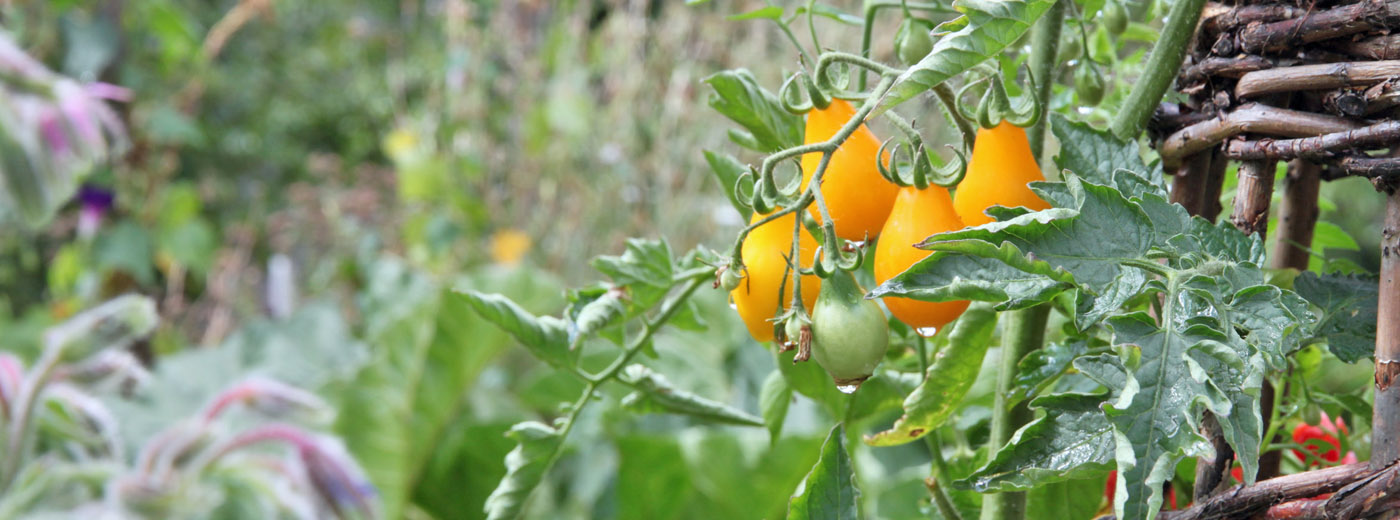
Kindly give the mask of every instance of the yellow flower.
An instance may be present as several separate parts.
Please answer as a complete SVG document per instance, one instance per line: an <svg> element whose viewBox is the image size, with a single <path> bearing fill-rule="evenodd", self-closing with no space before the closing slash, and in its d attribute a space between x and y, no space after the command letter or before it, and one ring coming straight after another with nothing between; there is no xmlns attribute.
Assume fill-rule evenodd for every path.
<svg viewBox="0 0 1400 520"><path fill-rule="evenodd" d="M492 235L490 242L491 256L496 263L508 266L516 266L532 246L531 239L525 232L515 229L503 229Z"/></svg>
<svg viewBox="0 0 1400 520"><path fill-rule="evenodd" d="M386 155L396 162L404 162L416 152L419 145L417 136L410 130L406 128L397 128L388 134L383 141L383 147Z"/></svg>

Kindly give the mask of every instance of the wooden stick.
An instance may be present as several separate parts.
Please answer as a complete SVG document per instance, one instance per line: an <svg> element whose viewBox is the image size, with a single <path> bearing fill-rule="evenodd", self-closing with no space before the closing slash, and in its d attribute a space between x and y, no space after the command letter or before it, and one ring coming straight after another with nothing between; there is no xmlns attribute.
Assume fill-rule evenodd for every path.
<svg viewBox="0 0 1400 520"><path fill-rule="evenodd" d="M1231 220L1236 227L1246 234L1258 234L1262 236L1267 234L1268 215L1272 195L1277 162L1272 160L1249 160L1241 163L1238 170L1238 185Z"/></svg>
<svg viewBox="0 0 1400 520"><path fill-rule="evenodd" d="M1181 129L1165 139L1159 151L1165 166L1176 167L1181 159L1220 143L1226 139L1246 132L1283 137L1308 137L1344 131L1360 127L1359 123L1338 117L1280 108L1254 103L1248 103L1231 113Z"/></svg>
<svg viewBox="0 0 1400 520"><path fill-rule="evenodd" d="M1277 68L1244 73L1235 87L1235 95L1241 99L1260 96L1265 94L1306 90L1331 89L1344 87L1370 85L1400 76L1400 60L1389 60L1385 61L1333 63Z"/></svg>
<svg viewBox="0 0 1400 520"><path fill-rule="evenodd" d="M1359 2L1308 14L1288 20L1252 25L1242 30L1239 36L1240 46L1246 53L1253 54L1284 51L1295 48L1301 44L1328 40L1371 30L1379 23L1383 25L1400 20L1400 0L1363 0Z"/></svg>
<svg viewBox="0 0 1400 520"><path fill-rule="evenodd" d="M1283 476L1258 482L1252 486L1237 485L1211 498L1178 511L1166 511L1159 514L1157 518L1165 520L1218 520L1248 518L1253 515L1263 512L1273 505L1314 497L1322 494L1335 492L1349 485L1374 476L1380 473L1370 469L1366 463L1357 463L1326 468ZM1097 520L1112 520L1111 515Z"/></svg>
<svg viewBox="0 0 1400 520"><path fill-rule="evenodd" d="M1212 161L1206 178L1202 200L1202 209L1200 216L1212 222L1216 222L1223 209L1221 201L1221 197L1225 176L1230 160L1218 148L1212 151Z"/></svg>
<svg viewBox="0 0 1400 520"><path fill-rule="evenodd" d="M1387 209L1382 231L1377 336L1375 351L1375 400L1373 414L1372 452L1371 467L1377 469L1400 459L1400 385L1394 384L1400 375L1400 191L1390 190L1387 194Z"/></svg>
<svg viewBox="0 0 1400 520"><path fill-rule="evenodd" d="M1306 270L1310 259L1309 251L1319 213L1317 203L1320 185L1320 167L1314 163L1302 160L1293 160L1289 165L1288 173L1285 179L1284 193L1279 211L1277 240L1271 260L1271 266L1275 268L1287 268Z"/></svg>
<svg viewBox="0 0 1400 520"><path fill-rule="evenodd" d="M1251 160L1267 159L1288 160L1299 158L1321 159L1335 157L1338 153L1346 150L1385 147L1400 141L1400 121L1387 121L1373 125L1345 131L1325 134L1313 137L1280 140L1264 139L1249 141L1237 140L1229 142L1225 147L1225 154L1232 159Z"/></svg>
<svg viewBox="0 0 1400 520"><path fill-rule="evenodd" d="M1204 188L1211 163L1212 156L1211 152L1202 152L1185 159L1176 171L1171 188L1171 201L1181 205L1192 215L1200 214L1204 200Z"/></svg>

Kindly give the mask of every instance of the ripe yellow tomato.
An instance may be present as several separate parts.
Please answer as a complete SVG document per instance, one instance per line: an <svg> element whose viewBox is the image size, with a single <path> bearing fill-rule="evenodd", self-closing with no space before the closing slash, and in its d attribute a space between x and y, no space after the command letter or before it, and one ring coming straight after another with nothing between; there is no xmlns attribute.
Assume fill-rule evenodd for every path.
<svg viewBox="0 0 1400 520"><path fill-rule="evenodd" d="M994 221L984 211L991 206L1024 207L1035 211L1047 209L1051 206L1029 189L1028 184L1033 181L1043 181L1044 177L1031 152L1024 130L1004 121L992 129L979 129L974 149L964 178L957 188L953 203L955 210L964 223L972 227Z"/></svg>
<svg viewBox="0 0 1400 520"><path fill-rule="evenodd" d="M932 252L912 247L933 234L965 228L963 223L953 208L952 200L944 188L932 185L922 191L912 186L901 188L876 246L873 266L876 283L882 283L899 274ZM960 316L968 306L968 301L929 302L899 297L884 297L885 305L896 318L913 328L940 328Z"/></svg>
<svg viewBox="0 0 1400 520"><path fill-rule="evenodd" d="M880 140L863 124L833 154L821 183L822 193L839 238L857 241L875 237L880 231L890 210L898 188L880 175L876 161L879 156ZM810 144L828 140L856 114L853 108L847 101L836 99L827 108L811 110L807 116L804 143ZM801 163L803 172L802 189L806 188L821 159L822 153L804 154ZM820 221L821 215L816 203L808 207L814 217Z"/></svg>
<svg viewBox="0 0 1400 520"><path fill-rule="evenodd" d="M773 323L769 320L780 314L779 305L786 310L790 305L793 285L785 258L790 253L793 225L797 214L789 214L755 228L746 238L741 250L746 275L740 282L739 287L731 292L731 297L750 334L760 343L773 340ZM802 296L805 308L811 309L820 291L821 281L816 275L802 276ZM817 243L806 231L800 233L799 251L801 267L810 268ZM756 213L752 217L751 223L764 217ZM783 293L780 303L780 287ZM785 274L789 275L785 284Z"/></svg>

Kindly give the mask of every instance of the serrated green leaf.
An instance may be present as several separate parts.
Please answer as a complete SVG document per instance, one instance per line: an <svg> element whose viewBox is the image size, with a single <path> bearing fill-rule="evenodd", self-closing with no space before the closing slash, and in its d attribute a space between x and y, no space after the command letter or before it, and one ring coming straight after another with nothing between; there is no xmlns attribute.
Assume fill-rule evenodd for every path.
<svg viewBox="0 0 1400 520"><path fill-rule="evenodd" d="M1138 194L1119 183L1115 173L1121 169L1135 173L1137 178L1146 182L1137 189L1150 188L1152 192L1162 196L1168 195L1160 169L1151 169L1142 161L1136 141L1121 141L1106 130L1097 130L1084 123L1071 121L1060 114L1052 114L1051 119L1051 130L1061 145L1060 152L1054 159L1060 168L1069 170L1085 180L1099 184L1116 186L1129 197ZM1122 180L1135 180L1128 176Z"/></svg>
<svg viewBox="0 0 1400 520"><path fill-rule="evenodd" d="M1030 353L1019 362L1012 390L1008 398L1009 402L1014 403L1035 395L1043 387L1068 369L1073 360L1087 351L1088 345L1084 339L1052 343Z"/></svg>
<svg viewBox="0 0 1400 520"><path fill-rule="evenodd" d="M467 300L477 313L513 336L537 358L557 368L571 369L575 353L569 349L569 339L566 324L560 319L548 316L537 317L503 295L495 294L484 294L468 289L456 289L455 294Z"/></svg>
<svg viewBox="0 0 1400 520"><path fill-rule="evenodd" d="M1119 368L1128 375L1121 386L1116 385L1116 377L1099 381L1113 392L1113 401L1104 404L1103 409L1114 430L1117 465L1119 472L1119 492L1115 497L1115 509L1121 519L1145 519L1154 517L1162 505L1162 484L1174 474L1176 463L1183 458L1209 452L1209 447L1198 433L1196 415L1203 404L1222 417L1230 414L1230 402L1195 377L1186 361L1188 349L1204 341L1218 341L1224 338L1201 326L1182 331L1173 328L1161 329L1144 312L1110 319L1108 323L1114 334L1114 342L1132 351L1133 363ZM1074 364L1091 377L1104 373L1085 369L1083 357ZM1118 359L1098 356L1107 367Z"/></svg>
<svg viewBox="0 0 1400 520"><path fill-rule="evenodd" d="M973 300L999 303L998 310L1022 309L1050 300L1056 295L1071 287L1070 283L1047 275L1028 273L1009 265L998 258L988 258L952 253L934 253L869 292L868 297L900 296L927 301ZM1009 248L1005 253L1014 256L1020 252Z"/></svg>
<svg viewBox="0 0 1400 520"><path fill-rule="evenodd" d="M619 256L599 256L590 263L594 268L608 276L617 284L631 286L644 285L668 290L672 284L673 267L671 249L665 241L628 238L625 252Z"/></svg>
<svg viewBox="0 0 1400 520"><path fill-rule="evenodd" d="M542 423L530 421L514 425L507 435L517 441L517 446L505 457L506 474L486 501L485 510L488 520L511 520L519 518L530 495L542 480L563 440L559 431Z"/></svg>
<svg viewBox="0 0 1400 520"><path fill-rule="evenodd" d="M1379 294L1378 280L1374 277L1358 275L1320 275L1310 272L1304 272L1294 282L1294 288L1300 296L1319 309L1320 317L1315 329L1315 336L1326 340L1331 351L1342 361L1350 363L1373 356L1375 347Z"/></svg>
<svg viewBox="0 0 1400 520"><path fill-rule="evenodd" d="M912 98L998 54L1021 37L1040 16L1053 4L1055 0L956 0L952 7L965 15L936 27L939 32L950 32L939 39L929 54L898 77L892 89L880 101L878 111L886 110Z"/></svg>
<svg viewBox="0 0 1400 520"><path fill-rule="evenodd" d="M755 151L770 153L802 144L804 123L801 117L784 110L776 95L762 87L748 70L738 69L720 72L705 78L703 82L715 89L708 101L709 106L740 125L751 134ZM776 9L781 17L781 8L771 7L765 9Z"/></svg>
<svg viewBox="0 0 1400 520"><path fill-rule="evenodd" d="M739 199L736 185L743 174L747 172L747 167L731 155L704 150L704 155L707 162L715 176L721 190L734 208L739 212L745 222L749 222L753 209Z"/></svg>
<svg viewBox="0 0 1400 520"><path fill-rule="evenodd" d="M674 387L665 377L640 364L634 364L626 367L618 380L638 390L623 399L623 404L630 409L643 412L652 412L659 411L698 417L714 422L750 426L765 426L763 419L729 406Z"/></svg>
<svg viewBox="0 0 1400 520"><path fill-rule="evenodd" d="M787 518L794 520L858 520L860 493L856 486L853 468L845 446L845 435L842 427L838 425L832 429L823 445L820 458L807 475L797 493L791 498Z"/></svg>
<svg viewBox="0 0 1400 520"><path fill-rule="evenodd" d="M792 398L793 391L780 371L774 370L766 378L760 391L759 398L760 410L765 424L770 434L770 440L775 444L780 435Z"/></svg>
<svg viewBox="0 0 1400 520"><path fill-rule="evenodd" d="M922 437L945 422L957 408L976 379L995 329L997 313L989 304L979 302L973 304L954 322L947 345L929 368L923 382L904 400L904 413L889 430L865 437L864 442L873 446L891 446L907 443Z"/></svg>
<svg viewBox="0 0 1400 520"><path fill-rule="evenodd" d="M981 492L1028 489L1049 483L1101 474L1106 469L1112 469L1114 462L1114 444L1112 427L1100 409L1105 396L1078 394L1061 394L1039 397L1030 406L1045 410L1045 415L1016 432L1007 446L1001 449L988 464L957 484Z"/></svg>

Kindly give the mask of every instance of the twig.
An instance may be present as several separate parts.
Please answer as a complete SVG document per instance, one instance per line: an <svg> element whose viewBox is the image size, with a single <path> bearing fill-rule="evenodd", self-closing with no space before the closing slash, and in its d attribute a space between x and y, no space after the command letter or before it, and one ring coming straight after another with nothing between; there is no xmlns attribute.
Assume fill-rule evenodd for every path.
<svg viewBox="0 0 1400 520"><path fill-rule="evenodd" d="M1218 148L1212 151L1212 161L1206 178L1202 200L1202 209L1200 216L1211 222L1215 222L1222 211L1221 196L1226 171L1230 161Z"/></svg>
<svg viewBox="0 0 1400 520"><path fill-rule="evenodd" d="M1387 34L1354 41L1346 40L1336 44L1334 48L1343 53L1372 60L1387 60L1400 59L1400 34Z"/></svg>
<svg viewBox="0 0 1400 520"><path fill-rule="evenodd" d="M1337 162L1336 167L1323 172L1321 179L1329 181L1348 176L1355 176L1372 178L1374 182L1380 179L1386 179L1400 176L1400 158L1383 158L1360 156L1348 156Z"/></svg>
<svg viewBox="0 0 1400 520"><path fill-rule="evenodd" d="M1234 78L1238 78L1249 72L1274 68L1276 65L1275 61L1261 56L1246 55L1239 57L1208 57L1183 71L1179 81L1184 84L1200 82L1212 77L1220 76Z"/></svg>
<svg viewBox="0 0 1400 520"><path fill-rule="evenodd" d="M1400 121L1386 121L1365 127L1311 137L1279 140L1263 139L1249 141L1237 140L1229 142L1225 147L1225 153L1229 158L1242 160L1258 160L1262 159L1289 160L1299 158L1322 159L1334 157L1340 151L1390 146L1400 140Z"/></svg>
<svg viewBox="0 0 1400 520"><path fill-rule="evenodd" d="M1356 3L1316 12L1284 21L1252 25L1242 30L1239 36L1240 46L1246 53L1277 52L1292 49L1303 43L1313 43L1367 31L1380 24L1392 23L1400 19L1400 0L1363 0Z"/></svg>
<svg viewBox="0 0 1400 520"><path fill-rule="evenodd" d="M1236 7L1228 6L1211 2L1207 6L1200 26L1204 34L1214 34L1255 23L1266 23L1280 21L1303 16L1308 12L1296 7L1279 4L1270 4L1248 5Z"/></svg>
<svg viewBox="0 0 1400 520"><path fill-rule="evenodd" d="M1247 518L1277 504L1315 497L1322 494L1335 492L1348 485L1376 474L1366 463L1355 463L1288 475L1258 482L1252 486L1237 485L1207 500L1195 504L1182 510L1162 512L1157 517L1162 520L1218 520ZM1098 520L1112 520L1111 515Z"/></svg>
<svg viewBox="0 0 1400 520"><path fill-rule="evenodd" d="M1228 114L1181 129L1165 139L1161 147L1160 154L1166 166L1175 167L1181 159L1216 145L1228 138L1247 132L1268 135L1288 137L1308 137L1344 131L1360 127L1358 123L1337 117L1279 108L1253 103L1249 103Z"/></svg>
<svg viewBox="0 0 1400 520"><path fill-rule="evenodd" d="M1307 90L1332 89L1344 87L1370 85L1400 76L1400 60L1332 63L1278 68L1250 72L1242 75L1235 89L1235 95L1242 99L1273 93Z"/></svg>

